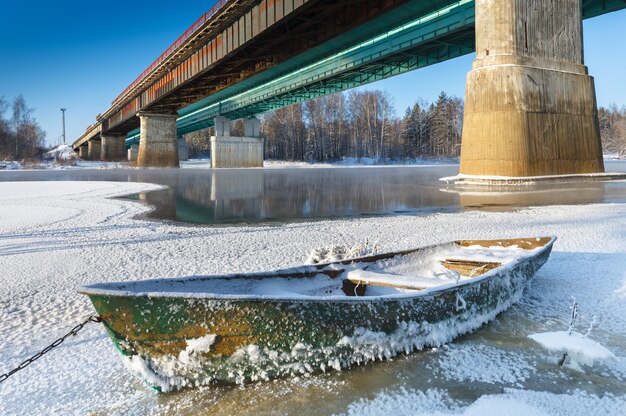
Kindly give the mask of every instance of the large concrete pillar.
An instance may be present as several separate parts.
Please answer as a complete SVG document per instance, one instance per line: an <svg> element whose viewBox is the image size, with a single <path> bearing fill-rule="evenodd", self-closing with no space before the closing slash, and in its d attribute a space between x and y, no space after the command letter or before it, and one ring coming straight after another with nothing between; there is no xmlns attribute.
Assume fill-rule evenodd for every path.
<svg viewBox="0 0 626 416"><path fill-rule="evenodd" d="M80 159L87 160L88 158L88 144L84 144L80 146L79 145L78 154Z"/></svg>
<svg viewBox="0 0 626 416"><path fill-rule="evenodd" d="M244 133L246 137L256 137L256 138L260 137L260 120L254 117L243 120L245 121L244 122Z"/></svg>
<svg viewBox="0 0 626 416"><path fill-rule="evenodd" d="M216 117L214 123L216 135L211 137L211 168L234 168L257 167L263 167L263 139L259 137L260 133L259 129L260 125L259 119L253 118L244 120L245 137L240 137L230 136L230 120L224 117Z"/></svg>
<svg viewBox="0 0 626 416"><path fill-rule="evenodd" d="M133 162L137 161L138 157L139 150L139 146L138 144L134 144L129 147L127 151L127 155L128 161Z"/></svg>
<svg viewBox="0 0 626 416"><path fill-rule="evenodd" d="M100 160L105 161L121 161L126 159L126 150L125 145L126 135L101 135L101 153Z"/></svg>
<svg viewBox="0 0 626 416"><path fill-rule="evenodd" d="M580 0L476 0L476 58L467 77L465 109L460 170L462 174L513 176L529 176L604 172L599 131L594 82L583 62L582 35L582 8Z"/></svg>
<svg viewBox="0 0 626 416"><path fill-rule="evenodd" d="M90 160L100 160L101 152L101 142L97 140L90 140L88 141L87 152L87 158Z"/></svg>
<svg viewBox="0 0 626 416"><path fill-rule="evenodd" d="M138 115L140 119L140 142L137 163L138 167L179 167L176 125L177 115L149 113L140 112Z"/></svg>
<svg viewBox="0 0 626 416"><path fill-rule="evenodd" d="M189 157L188 156L188 146L183 136L177 138L178 157L179 161L187 161Z"/></svg>

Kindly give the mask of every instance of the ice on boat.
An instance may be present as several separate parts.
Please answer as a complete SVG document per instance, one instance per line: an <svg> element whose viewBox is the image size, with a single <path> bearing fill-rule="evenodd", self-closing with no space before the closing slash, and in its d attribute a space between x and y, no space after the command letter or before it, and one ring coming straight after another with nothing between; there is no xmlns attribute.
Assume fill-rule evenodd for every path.
<svg viewBox="0 0 626 416"><path fill-rule="evenodd" d="M461 246L453 243L370 262L357 262L349 264L321 264L280 271L224 276L196 276L184 278L159 279L118 283L104 283L90 286L90 293L113 294L119 295L171 297L260 298L298 298L372 296L387 296L400 295L415 291L443 288L462 283L480 276L495 268L532 255L542 247L532 249L522 248L516 245L487 247L479 245ZM354 292L354 286L361 286L360 290Z"/></svg>

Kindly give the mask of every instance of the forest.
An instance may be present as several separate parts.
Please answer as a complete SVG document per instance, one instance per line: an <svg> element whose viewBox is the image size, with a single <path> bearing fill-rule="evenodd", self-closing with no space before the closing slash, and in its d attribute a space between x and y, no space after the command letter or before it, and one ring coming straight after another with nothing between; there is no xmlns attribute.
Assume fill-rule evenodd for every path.
<svg viewBox="0 0 626 416"><path fill-rule="evenodd" d="M603 148L603 153L607 156L616 157L622 159L626 159L626 105L619 108L615 105L612 105L608 108L600 107L598 111L600 130Z"/></svg>
<svg viewBox="0 0 626 416"><path fill-rule="evenodd" d="M262 135L265 139L265 159L328 162L347 158L372 158L382 160L400 160L435 157L459 157L463 110L462 100L442 92L435 103L430 104L420 100L406 110L402 118L397 117L392 98L386 92L376 90L372 91L355 91L333 94L273 111L260 116ZM207 133L198 132L186 136L192 155L208 152ZM243 131L243 122L233 122L232 135L240 135Z"/></svg>
<svg viewBox="0 0 626 416"><path fill-rule="evenodd" d="M261 133L265 140L265 159L316 162L330 162L348 158L370 158L382 161L401 161L431 158L457 158L460 152L463 118L463 99L441 92L433 104L420 99L412 106L406 109L402 117L398 117L392 99L387 92L376 90L366 91L354 90L348 92L333 94L266 113L261 116ZM24 160L39 158L44 151L46 135L33 116L33 109L29 108L24 98L20 94L10 102L0 95L0 160ZM611 105L597 109L604 154L611 157L626 158L626 106ZM207 157L209 152L211 128L186 135L191 157ZM233 121L232 135L243 135L243 121Z"/></svg>
<svg viewBox="0 0 626 416"><path fill-rule="evenodd" d="M37 159L43 154L44 140L46 135L37 122L33 117L33 109L28 107L24 98L19 94L10 104L4 97L0 96L0 160L22 160Z"/></svg>
<svg viewBox="0 0 626 416"><path fill-rule="evenodd" d="M402 117L397 117L392 98L386 92L375 90L370 91L353 91L330 95L269 112L261 116L261 131L265 141L265 159L316 162L331 162L346 158L371 158L383 161L401 161L442 157L459 158L463 120L463 99L442 92L433 104L420 99L411 107L407 108ZM608 108L600 107L598 111L604 153L608 156L626 158L626 107L619 108L614 105ZM209 148L208 132L197 132L186 136L192 156L207 156ZM232 135L243 135L243 122L235 121L232 128Z"/></svg>

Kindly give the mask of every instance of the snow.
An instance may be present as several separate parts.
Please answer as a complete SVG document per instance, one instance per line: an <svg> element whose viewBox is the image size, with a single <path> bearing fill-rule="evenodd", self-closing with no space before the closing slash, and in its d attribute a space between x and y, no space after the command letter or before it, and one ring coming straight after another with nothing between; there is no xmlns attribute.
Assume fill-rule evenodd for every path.
<svg viewBox="0 0 626 416"><path fill-rule="evenodd" d="M535 368L526 361L520 354L481 344L460 346L455 344L451 344L443 349L439 359L429 367L435 371L440 370L445 380L455 380L464 382L496 384L506 384L520 386L536 372Z"/></svg>
<svg viewBox="0 0 626 416"><path fill-rule="evenodd" d="M599 173L569 174L538 176L507 176L458 174L454 176L439 178L442 182L466 185L482 185L486 184L495 185L505 185L516 186L520 185L529 186L544 182L574 181L589 180L622 180L626 179L626 173L620 172L603 172Z"/></svg>
<svg viewBox="0 0 626 416"><path fill-rule="evenodd" d="M44 154L44 160L65 161L75 161L79 157L70 145L60 145L55 148L49 151Z"/></svg>
<svg viewBox="0 0 626 416"><path fill-rule="evenodd" d="M0 170L17 170L22 168L22 166L20 162L14 161L0 161Z"/></svg>
<svg viewBox="0 0 626 416"><path fill-rule="evenodd" d="M374 416L389 414L400 416L420 416L425 415L436 416L571 416L606 415L623 415L626 408L626 399L622 397L617 398L610 395L601 396L578 392L571 394L554 394L542 392L507 389L501 394L485 395L469 406L464 406L460 403L451 399L444 391L436 389L429 389L425 391L419 391L402 388L397 392L391 393L383 392L371 400L360 400L350 405L345 415Z"/></svg>
<svg viewBox="0 0 626 416"><path fill-rule="evenodd" d="M341 160L332 162L316 162L294 161L272 160L264 160L263 168L275 169L288 168L350 168L367 166L368 167L384 167L404 165L419 166L446 165L454 165L458 164L458 159L450 158L431 158L400 160L396 161L373 158L345 158ZM190 159L186 161L181 161L181 168L210 169L210 159Z"/></svg>
<svg viewBox="0 0 626 416"><path fill-rule="evenodd" d="M196 276L179 279L155 279L127 282L101 283L78 288L79 292L88 294L122 296L170 297L202 299L257 300L329 300L347 302L366 302L370 299L383 297L406 298L425 297L433 292L453 287L462 287L485 279L497 272L504 273L516 262L539 252L543 247L530 250L521 249L514 245L507 247L496 246L490 247L475 246L463 247L450 242L426 250L369 263L358 262L348 266L326 265L329 270L343 270L339 278L331 278L322 272L305 278L299 274L319 272L320 264L314 267L306 266L269 272L254 273L243 276ZM502 265L498 268L479 276L462 276L457 272L445 268L440 262L450 258L492 262L496 260ZM411 290L388 288L382 293L366 291L365 297L346 296L341 287L344 279L376 286L399 285ZM460 297L457 302L464 305L465 301ZM397 274L400 270L410 275ZM553 244L554 238L545 246Z"/></svg>
<svg viewBox="0 0 626 416"><path fill-rule="evenodd" d="M532 334L528 337L541 344L545 348L552 351L567 353L576 363L592 366L596 360L603 360L616 358L614 354L606 348L597 342L590 339L586 336L576 331L556 331L554 332L548 332Z"/></svg>
<svg viewBox="0 0 626 416"><path fill-rule="evenodd" d="M79 170L102 169L135 169L126 162L116 162L94 161L88 161L80 159L75 159L70 157L55 159L53 155L42 161L25 163L13 161L11 162L0 162L0 170L6 170L6 173L13 172L17 172L37 170Z"/></svg>
<svg viewBox="0 0 626 416"><path fill-rule="evenodd" d="M103 282L270 270L301 265L314 248L332 245L351 246L369 240L379 242L381 251L393 251L465 238L499 238L538 235L558 235L553 254L515 306L489 324L445 347L347 371L255 384L241 388L207 388L160 397L128 373L101 325L91 324L80 333L0 385L0 414L193 414L200 411L221 414L289 413L358 414L506 414L522 409L525 414L574 415L622 415L626 413L626 313L626 203L537 207L506 212L469 211L292 223L263 226L201 227L134 219L150 208L136 202L109 198L159 188L149 184L100 182L1 182L0 193L0 373L4 373L63 334L94 310L87 299L75 291L78 286ZM567 327L569 298L576 295L582 311L599 318L591 337L618 357L614 360L599 361L582 373L555 365L555 354L527 338L531 333L559 331ZM344 342L362 342L364 350L378 334L355 333ZM251 348L246 354L261 353Z"/></svg>
<svg viewBox="0 0 626 416"><path fill-rule="evenodd" d="M193 361L193 356L200 353L209 352L216 339L216 334L210 334L205 336L194 339L187 340L186 343L187 345L185 350L180 353L179 358L181 360L188 363Z"/></svg>
<svg viewBox="0 0 626 416"><path fill-rule="evenodd" d="M422 158L412 159L392 160L370 157L354 158L356 157L347 157L338 161L325 163L317 162L284 161L280 160L264 160L264 167L269 168L320 167L343 167L382 166L415 165L450 165L459 163L458 158Z"/></svg>
<svg viewBox="0 0 626 416"><path fill-rule="evenodd" d="M365 243L356 245L352 247L340 246L334 245L336 246L322 247L313 249L310 254L305 263L310 264L328 263L337 261L348 258L364 257L364 256L376 254L380 252L377 242L371 243L367 240Z"/></svg>

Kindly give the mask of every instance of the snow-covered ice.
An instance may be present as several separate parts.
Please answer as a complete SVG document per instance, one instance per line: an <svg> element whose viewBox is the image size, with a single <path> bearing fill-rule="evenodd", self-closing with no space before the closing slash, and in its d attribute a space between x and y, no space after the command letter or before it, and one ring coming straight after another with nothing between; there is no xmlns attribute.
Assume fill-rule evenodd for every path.
<svg viewBox="0 0 626 416"><path fill-rule="evenodd" d="M529 335L529 337L551 351L559 352L568 354L574 362L591 366L598 360L604 360L616 358L614 354L604 346L582 334L575 331L555 331L551 332L538 333Z"/></svg>
<svg viewBox="0 0 626 416"><path fill-rule="evenodd" d="M4 182L0 186L0 316L0 373L6 372L68 330L94 311L86 298L74 292L78 286L100 282L277 269L303 264L312 249L333 245L351 245L376 240L384 252L466 238L498 238L556 234L558 238L552 256L526 291L521 303L481 329L454 341L452 345L356 369L297 379L279 380L237 388L215 387L192 390L169 396L158 396L127 372L101 325L93 325L0 385L0 414L195 414L200 410L214 414L343 414L502 414L503 408L527 415L626 414L626 204L606 204L538 207L507 212L468 211L280 224L258 227L198 227L133 219L150 208L132 201L109 198L159 188L149 184L101 182ZM599 317L591 337L612 352L617 359L598 362L583 373L555 365L555 355L527 337L532 333L560 331L567 326L569 297L576 296L583 312ZM200 347L211 347L207 338Z"/></svg>
<svg viewBox="0 0 626 416"><path fill-rule="evenodd" d="M71 145L60 145L52 149L44 154L44 159L47 160L58 161L75 162L78 158L78 156L74 150Z"/></svg>
<svg viewBox="0 0 626 416"><path fill-rule="evenodd" d="M410 166L443 165L454 165L458 164L458 159L452 158L432 158L399 160L395 161L377 158L359 158L349 157L337 161L329 162L315 162L295 161L273 160L264 160L263 167L272 169L287 168L348 168L352 167L356 168L365 166L370 167ZM188 159L190 160L181 162L181 168L192 168L196 169L201 168L210 168L210 159Z"/></svg>
<svg viewBox="0 0 626 416"><path fill-rule="evenodd" d="M362 399L350 405L345 415L371 416L391 414L399 416L454 416L458 415L467 416L578 416L601 415L623 415L626 408L626 398L609 395L599 396L577 391L567 394L557 394L542 392L508 389L502 394L492 394L483 396L469 406L465 406L458 401L451 399L445 391L430 389L423 391L408 390L402 388L392 393L384 392L379 394L372 400Z"/></svg>

